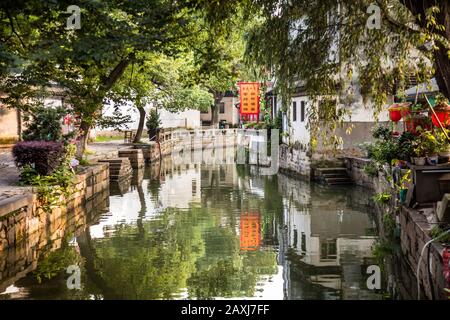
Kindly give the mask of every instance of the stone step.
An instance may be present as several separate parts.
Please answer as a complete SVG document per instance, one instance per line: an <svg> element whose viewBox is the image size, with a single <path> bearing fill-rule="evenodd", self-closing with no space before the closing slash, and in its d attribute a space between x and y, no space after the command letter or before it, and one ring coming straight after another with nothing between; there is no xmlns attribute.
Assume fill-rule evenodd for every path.
<svg viewBox="0 0 450 320"><path fill-rule="evenodd" d="M332 183L341 182L352 182L350 178L348 177L336 177L334 178L326 178L323 180L327 183L331 183L330 184Z"/></svg>
<svg viewBox="0 0 450 320"><path fill-rule="evenodd" d="M347 173L325 173L327 174L323 174L319 177L322 177L326 179L327 178L335 178L344 177L348 177Z"/></svg>
<svg viewBox="0 0 450 320"><path fill-rule="evenodd" d="M333 182L327 183L327 185L334 185L332 186L339 185L352 185L354 184L353 181L350 180L350 181Z"/></svg>
<svg viewBox="0 0 450 320"><path fill-rule="evenodd" d="M336 173L347 173L347 169L343 167L335 167L333 168L315 168L315 171L317 175L327 174Z"/></svg>

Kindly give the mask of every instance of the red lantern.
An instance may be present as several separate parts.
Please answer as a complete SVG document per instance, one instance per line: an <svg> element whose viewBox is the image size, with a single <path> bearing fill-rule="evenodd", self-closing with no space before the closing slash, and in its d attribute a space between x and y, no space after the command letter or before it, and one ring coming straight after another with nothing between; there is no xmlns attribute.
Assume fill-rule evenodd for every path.
<svg viewBox="0 0 450 320"><path fill-rule="evenodd" d="M396 104L394 104L388 108L390 120L394 122L397 122L401 120L402 116L401 111L403 109Z"/></svg>
<svg viewBox="0 0 450 320"><path fill-rule="evenodd" d="M450 106L440 106L435 108L435 115L433 112L432 116L432 120L433 124L437 127L440 127L439 122L439 120L442 125L442 126L446 127L450 125Z"/></svg>

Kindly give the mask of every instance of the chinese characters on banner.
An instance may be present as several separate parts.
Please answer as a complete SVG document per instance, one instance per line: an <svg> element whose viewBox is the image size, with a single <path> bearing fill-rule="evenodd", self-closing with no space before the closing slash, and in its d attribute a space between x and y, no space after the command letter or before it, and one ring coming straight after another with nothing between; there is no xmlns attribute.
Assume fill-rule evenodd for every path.
<svg viewBox="0 0 450 320"><path fill-rule="evenodd" d="M252 119L258 120L260 104L260 96L259 98L260 84L257 82L239 82L240 108L240 115L243 120L248 120Z"/></svg>
<svg viewBox="0 0 450 320"><path fill-rule="evenodd" d="M260 214L255 212L256 213L250 213L246 212L240 216L240 249L244 251L251 251L256 250L260 247L261 243L261 221Z"/></svg>

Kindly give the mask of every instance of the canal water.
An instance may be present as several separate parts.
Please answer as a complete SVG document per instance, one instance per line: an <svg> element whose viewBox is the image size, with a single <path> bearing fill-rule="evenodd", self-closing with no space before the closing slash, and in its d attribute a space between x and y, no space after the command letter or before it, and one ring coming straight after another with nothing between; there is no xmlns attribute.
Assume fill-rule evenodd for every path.
<svg viewBox="0 0 450 320"><path fill-rule="evenodd" d="M73 234L68 232L61 244L50 246L36 258L35 267L21 274L0 293L0 299L218 299L228 298L249 299L380 299L381 295L367 288L367 267L374 263L372 248L377 240L374 220L369 211L370 193L355 186L326 187L292 178L282 174L270 176L260 175L255 167L240 165L205 165L195 164L176 166L168 158L161 163L150 166L141 171L131 179L111 188L111 195L106 200L104 209L99 206L96 214L87 213L91 216L89 224ZM80 286L78 291L75 280L70 282L75 289L70 290L67 285L67 278L78 273L67 269L70 265L79 266Z"/></svg>

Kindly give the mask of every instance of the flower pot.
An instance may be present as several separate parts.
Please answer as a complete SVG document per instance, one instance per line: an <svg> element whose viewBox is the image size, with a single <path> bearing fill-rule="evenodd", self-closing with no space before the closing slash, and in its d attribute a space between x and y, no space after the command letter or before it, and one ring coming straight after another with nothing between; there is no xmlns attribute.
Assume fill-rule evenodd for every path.
<svg viewBox="0 0 450 320"><path fill-rule="evenodd" d="M438 155L435 155L427 157L427 163L430 165L437 165L438 163L439 158Z"/></svg>
<svg viewBox="0 0 450 320"><path fill-rule="evenodd" d="M414 135L418 135L421 133L417 130L419 126L420 127L424 130L430 130L431 128L428 117L424 115L420 114L412 114L405 119L406 130Z"/></svg>
<svg viewBox="0 0 450 320"><path fill-rule="evenodd" d="M434 126L439 127L440 127L439 121L441 123L443 127L448 127L450 124L450 106L446 105L439 105L434 108L435 114L432 114L432 122Z"/></svg>
<svg viewBox="0 0 450 320"><path fill-rule="evenodd" d="M406 197L407 195L408 189L400 189L399 194L399 199L401 203L404 203L406 201Z"/></svg>
<svg viewBox="0 0 450 320"><path fill-rule="evenodd" d="M414 157L412 158L415 165L421 166L425 165L426 161L426 158L424 157Z"/></svg>

